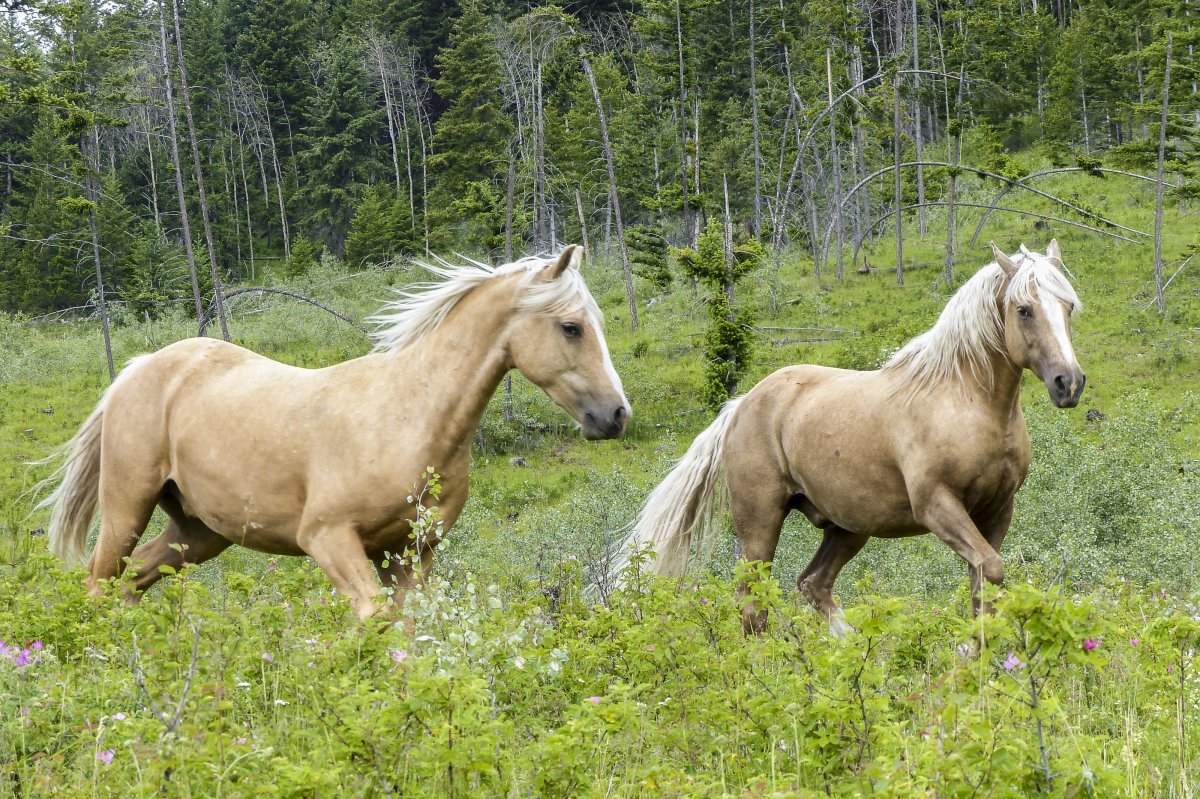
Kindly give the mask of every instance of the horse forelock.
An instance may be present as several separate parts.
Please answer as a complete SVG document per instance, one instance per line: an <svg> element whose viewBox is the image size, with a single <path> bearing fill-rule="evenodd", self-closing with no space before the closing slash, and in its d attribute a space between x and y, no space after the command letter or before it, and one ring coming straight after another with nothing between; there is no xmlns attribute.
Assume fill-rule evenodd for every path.
<svg viewBox="0 0 1200 799"><path fill-rule="evenodd" d="M1043 290L1069 304L1073 313L1080 307L1079 297L1050 257L1022 249L1013 259L1019 269L1010 280L996 262L984 266L953 295L931 330L913 339L884 364L883 369L901 376L899 390L922 389L933 385L963 380L968 374L986 388L990 388L994 377L990 369L990 355L1004 348L1004 312L1010 305L1031 303Z"/></svg>
<svg viewBox="0 0 1200 799"><path fill-rule="evenodd" d="M556 279L547 281L535 279L537 274L557 258L534 257L523 258L494 268L480 262L464 258L464 264L455 264L438 257L435 263L416 262L421 267L442 280L419 283L396 291L397 297L385 304L384 309L367 320L378 327L373 335L376 350L393 352L415 343L438 327L457 303L471 291L497 278L520 274L517 300L513 307L515 311L551 314L565 312L582 307L599 315L599 310L578 271L570 268Z"/></svg>

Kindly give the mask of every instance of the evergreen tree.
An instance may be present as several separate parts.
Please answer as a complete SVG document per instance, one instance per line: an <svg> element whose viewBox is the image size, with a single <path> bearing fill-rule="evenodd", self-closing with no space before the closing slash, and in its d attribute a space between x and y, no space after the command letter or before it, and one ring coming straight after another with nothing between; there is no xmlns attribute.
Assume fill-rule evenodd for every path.
<svg viewBox="0 0 1200 799"><path fill-rule="evenodd" d="M417 252L418 242L412 228L412 218L406 198L398 196L389 184L380 183L366 191L354 214L349 235L346 242L346 262L355 267L384 263L397 256Z"/></svg>
<svg viewBox="0 0 1200 799"><path fill-rule="evenodd" d="M435 225L443 230L438 245L496 248L493 236L485 235L480 239L476 230L456 213L464 203L485 194L502 197L500 176L506 172L509 139L513 128L501 105L502 70L489 20L477 0L466 0L462 15L455 21L450 34L450 45L440 51L437 59L440 75L434 83L435 91L450 103L434 130L433 155L428 163L436 176L428 199L430 215Z"/></svg>
<svg viewBox="0 0 1200 799"><path fill-rule="evenodd" d="M310 122L299 139L304 148L300 157L300 195L306 212L305 225L314 240L323 243L328 250L340 258L345 254L345 244L360 187L380 170L379 152L373 137L381 130L381 116L370 95L369 82L362 65L363 61L357 41L344 37L336 45L320 50L321 78L306 115Z"/></svg>

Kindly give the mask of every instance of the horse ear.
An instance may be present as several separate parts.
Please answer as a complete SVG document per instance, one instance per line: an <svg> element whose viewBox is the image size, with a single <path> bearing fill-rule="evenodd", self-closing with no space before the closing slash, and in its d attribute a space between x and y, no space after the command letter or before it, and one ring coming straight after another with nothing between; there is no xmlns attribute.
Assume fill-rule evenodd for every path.
<svg viewBox="0 0 1200 799"><path fill-rule="evenodd" d="M1061 264L1062 263L1061 252L1057 239L1052 239L1047 246L1047 252L1046 250L1047 257L1056 260Z"/></svg>
<svg viewBox="0 0 1200 799"><path fill-rule="evenodd" d="M992 242L988 242L991 247L997 263L1007 276L1011 278L1015 274L1018 269L1018 265L1014 262Z"/></svg>
<svg viewBox="0 0 1200 799"><path fill-rule="evenodd" d="M569 245L564 248L555 262L543 270L545 280L553 280L558 278L568 269L579 270L582 262L584 250L580 245Z"/></svg>
<svg viewBox="0 0 1200 799"><path fill-rule="evenodd" d="M1031 256L1030 252L1024 243L1022 243L1019 250L1021 254L1027 256Z"/></svg>

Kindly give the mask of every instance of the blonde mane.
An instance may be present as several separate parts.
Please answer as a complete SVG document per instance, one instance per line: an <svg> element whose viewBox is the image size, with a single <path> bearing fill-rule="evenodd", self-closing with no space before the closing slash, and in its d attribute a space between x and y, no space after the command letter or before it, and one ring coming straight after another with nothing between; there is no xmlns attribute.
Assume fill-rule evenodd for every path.
<svg viewBox="0 0 1200 799"><path fill-rule="evenodd" d="M1075 291L1050 257L1028 251L1023 245L1021 251L1011 259L1020 267L1004 289L1003 305L996 300L1007 277L996 261L984 266L954 294L931 329L913 339L886 362L881 369L901 377L898 390L918 391L933 385L964 381L968 373L983 387L990 388L994 377L989 366L990 354L1004 350L1003 313L1012 303L1025 304L1033 301L1035 292L1045 291L1072 305L1072 312L1079 309L1080 303Z"/></svg>
<svg viewBox="0 0 1200 799"><path fill-rule="evenodd" d="M422 268L442 280L420 283L396 291L397 298L388 302L380 312L367 320L377 328L373 335L376 351L394 352L414 344L437 328L459 301L471 291L496 278L522 273L514 310L550 314L562 313L581 306L602 317L577 268L567 268L557 279L545 281L533 280L539 271L557 261L557 257L526 257L495 268L467 258L463 264L454 264L437 257L436 263L416 262Z"/></svg>

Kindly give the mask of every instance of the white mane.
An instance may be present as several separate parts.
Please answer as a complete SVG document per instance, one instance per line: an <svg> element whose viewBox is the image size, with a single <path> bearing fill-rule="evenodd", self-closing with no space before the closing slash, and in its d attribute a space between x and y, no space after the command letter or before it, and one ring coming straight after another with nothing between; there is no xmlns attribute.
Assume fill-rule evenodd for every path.
<svg viewBox="0 0 1200 799"><path fill-rule="evenodd" d="M931 330L913 339L884 364L883 371L900 374L902 388L920 389L934 384L964 380L967 371L984 387L990 388L994 377L989 367L989 354L1003 350L1003 313L1012 303L1025 304L1033 301L1035 292L1045 291L1073 306L1073 311L1080 307L1079 297L1050 257L1028 251L1023 245L1021 251L1011 259L1020 267L1008 283L1001 305L996 299L1006 275L996 262L984 266L953 295Z"/></svg>
<svg viewBox="0 0 1200 799"><path fill-rule="evenodd" d="M378 328L373 335L376 351L394 352L415 343L438 327L453 308L467 293L495 278L522 272L514 310L555 314L582 306L602 317L577 268L567 268L557 279L546 281L533 280L536 274L556 261L557 257L535 257L526 258L494 268L468 258L464 264L453 264L438 257L435 264L416 262L423 268L442 280L435 282L420 283L397 291L398 297L388 302L380 312L367 320Z"/></svg>

